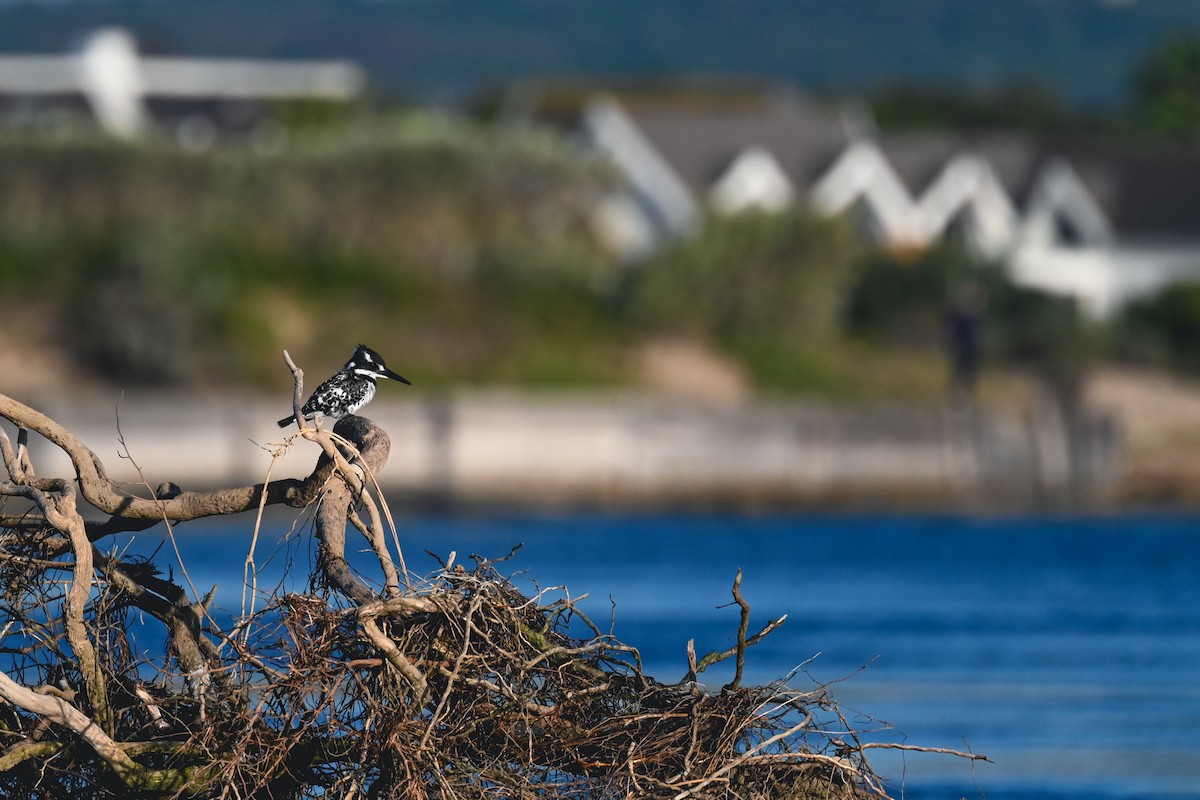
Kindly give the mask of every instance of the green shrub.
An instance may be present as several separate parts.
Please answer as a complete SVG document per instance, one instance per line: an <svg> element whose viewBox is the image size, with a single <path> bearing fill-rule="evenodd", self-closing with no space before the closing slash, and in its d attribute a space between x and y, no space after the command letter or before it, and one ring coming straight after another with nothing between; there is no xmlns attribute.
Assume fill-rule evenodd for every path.
<svg viewBox="0 0 1200 800"><path fill-rule="evenodd" d="M1072 300L1014 284L1001 266L981 263L950 247L931 251L914 260L899 260L880 254L867 260L846 304L846 331L868 341L929 351L947 348L947 317L960 292L974 293L971 302L979 303L983 359L987 362L1027 368L1057 386L1074 385L1097 354L1098 337Z"/></svg>
<svg viewBox="0 0 1200 800"><path fill-rule="evenodd" d="M388 352L410 352L432 375L476 375L482 382L509 373L538 336L566 346L580 337L558 336L547 327L565 324L562 307L589 321L604 313L606 298L591 289L616 267L594 241L586 220L587 200L604 186L608 175L576 160L565 144L414 116L323 139L314 134L273 155L235 147L194 155L158 144L133 145L84 138L51 144L28 140L0 140L0 290L6 298L36 296L52 309L64 344L82 365L120 383L192 383L215 378L278 385L289 379L278 358L282 346L326 364L338 361L355 342L366 339ZM570 375L592 374L568 358L546 356L538 343L542 366L533 371L552 383L553 364L570 364ZM414 343L447 348L448 357L414 348Z"/></svg>
<svg viewBox="0 0 1200 800"><path fill-rule="evenodd" d="M709 220L697 236L663 253L638 269L628 298L633 317L647 324L687 330L724 341L747 337L790 341L827 339L838 334L838 312L847 287L853 279L852 264L856 250L846 229L838 223L797 212L776 214L750 213Z"/></svg>
<svg viewBox="0 0 1200 800"><path fill-rule="evenodd" d="M956 287L970 281L987 280L987 272L962 253L947 248L930 252L915 260L896 259L883 252L870 255L860 267L858 279L850 291L845 306L844 323L849 333L873 342L926 349L941 348L944 342L944 325L948 307Z"/></svg>
<svg viewBox="0 0 1200 800"><path fill-rule="evenodd" d="M1138 362L1175 369L1194 374L1200 373L1200 283L1186 283L1170 287L1153 296L1130 304L1117 321L1113 338L1114 353L1120 357Z"/></svg>

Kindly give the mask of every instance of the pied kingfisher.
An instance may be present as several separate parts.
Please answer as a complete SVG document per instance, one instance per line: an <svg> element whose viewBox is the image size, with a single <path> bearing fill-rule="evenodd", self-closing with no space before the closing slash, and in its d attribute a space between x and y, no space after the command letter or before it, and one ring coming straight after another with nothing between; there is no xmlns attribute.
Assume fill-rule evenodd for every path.
<svg viewBox="0 0 1200 800"><path fill-rule="evenodd" d="M326 418L337 419L354 413L371 401L377 389L377 378L389 378L411 386L411 382L388 368L379 354L364 345L359 344L343 368L318 386L300 409L306 420L319 415ZM282 428L296 420L294 415L278 420L278 425Z"/></svg>

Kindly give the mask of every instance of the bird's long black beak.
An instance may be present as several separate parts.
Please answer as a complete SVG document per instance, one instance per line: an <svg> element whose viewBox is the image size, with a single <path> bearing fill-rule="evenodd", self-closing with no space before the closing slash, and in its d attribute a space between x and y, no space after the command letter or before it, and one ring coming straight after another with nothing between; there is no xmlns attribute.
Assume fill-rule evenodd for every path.
<svg viewBox="0 0 1200 800"><path fill-rule="evenodd" d="M384 368L382 371L382 376L411 386L411 382L407 379L388 368Z"/></svg>

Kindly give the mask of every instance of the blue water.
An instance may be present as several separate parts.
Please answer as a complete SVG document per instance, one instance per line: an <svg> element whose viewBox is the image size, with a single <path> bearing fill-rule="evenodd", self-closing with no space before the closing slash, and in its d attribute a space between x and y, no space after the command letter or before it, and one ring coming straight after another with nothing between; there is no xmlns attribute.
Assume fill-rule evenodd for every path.
<svg viewBox="0 0 1200 800"><path fill-rule="evenodd" d="M708 516L615 517L567 516L516 518L418 518L399 521L409 569L425 574L438 566L423 550L500 558L515 544L525 545L503 566L526 588L566 585L573 596L589 593L581 607L603 628L614 618L616 636L640 649L649 674L675 681L686 671L685 643L694 637L699 654L732 646L739 609L727 606L734 572L743 569L742 593L752 607L751 630L784 613L789 621L748 652L746 680L766 683L808 663L791 681L797 689L833 682L832 695L867 728L889 723L895 730L873 738L984 753L994 764L933 755L873 750L872 763L896 797L1021 799L1200 797L1200 520L1174 517L1082 518L988 518L865 516L736 517ZM218 603L235 614L240 606L242 564L249 541L246 519L179 527L177 536L190 575L202 592L219 581ZM268 564L259 586L277 580L285 554L297 555L297 588L310 566L309 532L276 515L261 535L256 560ZM720 665L704 675L713 687L730 680L732 665ZM141 534L136 549L157 545L162 533Z"/></svg>

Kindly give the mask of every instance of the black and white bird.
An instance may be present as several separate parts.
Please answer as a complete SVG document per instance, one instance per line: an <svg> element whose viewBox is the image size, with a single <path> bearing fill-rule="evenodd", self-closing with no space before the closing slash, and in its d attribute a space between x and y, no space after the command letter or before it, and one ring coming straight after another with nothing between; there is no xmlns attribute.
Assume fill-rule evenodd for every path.
<svg viewBox="0 0 1200 800"><path fill-rule="evenodd" d="M318 386L301 408L304 418L310 420L317 416L333 419L337 419L354 413L371 401L376 391L378 378L389 378L411 386L411 382L388 368L379 354L361 343L343 368ZM279 427L283 428L295 421L294 415L278 420Z"/></svg>

